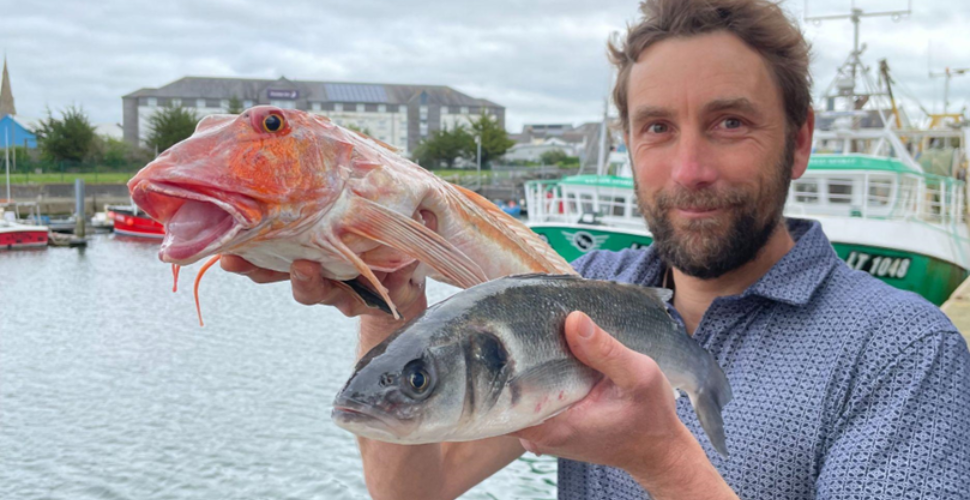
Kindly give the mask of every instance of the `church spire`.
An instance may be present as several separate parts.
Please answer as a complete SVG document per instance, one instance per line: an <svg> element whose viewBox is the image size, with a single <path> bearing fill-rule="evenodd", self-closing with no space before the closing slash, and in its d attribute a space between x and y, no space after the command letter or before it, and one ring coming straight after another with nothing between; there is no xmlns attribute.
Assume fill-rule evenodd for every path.
<svg viewBox="0 0 970 500"><path fill-rule="evenodd" d="M6 56L4 56L4 62L2 74L2 81L0 81L0 119L8 114L12 115L16 115L16 110L14 104L14 100L10 84L8 71L7 67Z"/></svg>

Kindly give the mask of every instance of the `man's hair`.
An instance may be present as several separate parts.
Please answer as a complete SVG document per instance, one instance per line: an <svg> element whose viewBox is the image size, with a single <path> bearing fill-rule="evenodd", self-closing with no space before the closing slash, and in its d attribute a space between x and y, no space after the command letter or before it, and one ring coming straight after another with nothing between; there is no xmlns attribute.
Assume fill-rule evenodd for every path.
<svg viewBox="0 0 970 500"><path fill-rule="evenodd" d="M643 51L654 44L670 38L692 36L722 31L734 34L763 57L782 94L789 134L793 134L805 123L811 103L811 77L809 73L809 46L796 24L788 18L778 5L767 0L646 0L639 7L644 16L639 24L629 27L625 41L619 47L609 43L610 59L618 69L617 79L613 92L614 101L618 109L624 132L629 132L628 88L631 69Z"/></svg>

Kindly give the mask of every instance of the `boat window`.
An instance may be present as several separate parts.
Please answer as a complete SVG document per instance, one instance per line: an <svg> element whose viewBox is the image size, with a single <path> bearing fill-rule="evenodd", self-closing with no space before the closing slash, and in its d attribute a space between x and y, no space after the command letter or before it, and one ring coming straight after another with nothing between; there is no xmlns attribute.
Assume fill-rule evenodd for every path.
<svg viewBox="0 0 970 500"><path fill-rule="evenodd" d="M636 196L632 196L630 200L631 209L633 218L642 218L643 216L640 209Z"/></svg>
<svg viewBox="0 0 970 500"><path fill-rule="evenodd" d="M600 213L604 215L618 216L622 217L624 214L625 199L622 197L615 197L607 195L599 195Z"/></svg>
<svg viewBox="0 0 970 500"><path fill-rule="evenodd" d="M571 192L566 194L567 202L567 213L573 213L571 214L579 213L578 207L576 199L576 194Z"/></svg>
<svg viewBox="0 0 970 500"><path fill-rule="evenodd" d="M870 178L868 191L868 205L876 207L881 207L888 206L891 202L892 191L893 183L892 179L884 178Z"/></svg>
<svg viewBox="0 0 970 500"><path fill-rule="evenodd" d="M581 206L582 208L581 213L595 213L593 202L593 196L590 194L580 194Z"/></svg>
<svg viewBox="0 0 970 500"><path fill-rule="evenodd" d="M818 184L816 179L804 179L795 181L792 183L795 194L795 201L799 203L818 203Z"/></svg>
<svg viewBox="0 0 970 500"><path fill-rule="evenodd" d="M828 179L828 202L832 204L850 204L852 201L852 190L853 180L850 178L834 178L832 179Z"/></svg>

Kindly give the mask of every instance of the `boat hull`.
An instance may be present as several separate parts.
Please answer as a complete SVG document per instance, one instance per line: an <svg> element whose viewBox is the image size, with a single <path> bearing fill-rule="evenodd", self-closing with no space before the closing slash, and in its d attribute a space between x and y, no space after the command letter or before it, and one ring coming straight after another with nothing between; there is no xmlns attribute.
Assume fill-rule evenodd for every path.
<svg viewBox="0 0 970 500"><path fill-rule="evenodd" d="M894 287L917 293L936 305L941 305L968 276L968 271L958 265L940 258L916 252L836 240L831 242L836 253L850 268L866 272ZM568 261L572 261L594 250L618 251L630 248L644 248L654 241L649 232L617 229L603 226L589 226L577 224L562 224L547 223L530 225L531 229Z"/></svg>
<svg viewBox="0 0 970 500"><path fill-rule="evenodd" d="M0 232L0 250L12 250L34 248L43 248L47 246L49 235L46 228L40 229L20 229L9 231Z"/></svg>
<svg viewBox="0 0 970 500"><path fill-rule="evenodd" d="M117 208L109 211L107 216L113 220L113 228L115 233L124 236L153 239L163 239L165 234L163 225L152 219L146 216L138 215Z"/></svg>

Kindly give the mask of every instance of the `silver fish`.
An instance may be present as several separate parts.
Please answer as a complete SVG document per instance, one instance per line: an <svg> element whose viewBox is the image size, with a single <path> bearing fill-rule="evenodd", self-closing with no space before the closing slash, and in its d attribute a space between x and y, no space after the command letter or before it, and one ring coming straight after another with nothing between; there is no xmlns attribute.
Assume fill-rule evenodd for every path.
<svg viewBox="0 0 970 500"><path fill-rule="evenodd" d="M507 434L545 421L586 396L602 375L581 363L571 354L562 332L566 317L571 311L580 310L629 348L654 358L674 388L687 393L701 424L717 451L727 456L721 409L733 398L728 380L712 355L695 342L665 309L671 290L583 279L575 276L525 275L498 279L464 290L433 306L367 353L357 364L355 372L334 401L333 418L338 426L363 437L404 444L473 440Z"/></svg>

